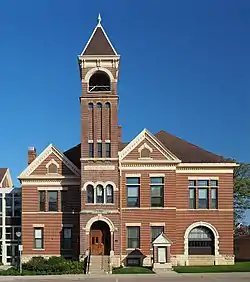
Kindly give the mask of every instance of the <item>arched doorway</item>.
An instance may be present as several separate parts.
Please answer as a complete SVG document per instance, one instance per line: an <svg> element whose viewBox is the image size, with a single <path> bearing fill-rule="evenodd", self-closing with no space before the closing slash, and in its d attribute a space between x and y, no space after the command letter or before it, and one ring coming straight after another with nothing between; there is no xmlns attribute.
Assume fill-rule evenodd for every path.
<svg viewBox="0 0 250 282"><path fill-rule="evenodd" d="M94 255L108 255L110 254L111 246L111 234L109 225L105 222L100 220L99 221L95 221L91 226L90 231L90 236L89 241L91 254Z"/></svg>
<svg viewBox="0 0 250 282"><path fill-rule="evenodd" d="M215 253L215 239L212 230L205 226L197 226L190 231L188 235L188 254L191 255L214 255Z"/></svg>

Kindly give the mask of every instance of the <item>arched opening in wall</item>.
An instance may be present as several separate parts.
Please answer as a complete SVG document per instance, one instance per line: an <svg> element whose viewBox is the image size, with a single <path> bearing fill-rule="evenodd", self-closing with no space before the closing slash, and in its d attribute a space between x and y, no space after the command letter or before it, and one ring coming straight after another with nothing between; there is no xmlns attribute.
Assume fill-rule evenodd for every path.
<svg viewBox="0 0 250 282"><path fill-rule="evenodd" d="M92 255L110 255L111 245L111 234L109 226L106 222L100 220L93 223L90 230L90 236L89 240L90 246L89 246Z"/></svg>
<svg viewBox="0 0 250 282"><path fill-rule="evenodd" d="M215 251L215 244L214 242L215 240L213 232L207 227L203 226L200 226L193 228L190 232L188 236L188 251L189 255L214 255Z"/></svg>
<svg viewBox="0 0 250 282"><path fill-rule="evenodd" d="M109 76L104 72L102 71L96 71L91 77L89 81L89 92L93 92L110 91L111 89L111 84Z"/></svg>

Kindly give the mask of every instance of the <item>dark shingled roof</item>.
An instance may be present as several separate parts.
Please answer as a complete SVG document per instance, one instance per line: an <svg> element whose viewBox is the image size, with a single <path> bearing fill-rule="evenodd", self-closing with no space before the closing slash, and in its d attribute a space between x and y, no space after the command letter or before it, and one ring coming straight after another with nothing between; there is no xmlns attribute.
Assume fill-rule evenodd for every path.
<svg viewBox="0 0 250 282"><path fill-rule="evenodd" d="M81 144L79 144L77 145L72 148L71 148L64 152L64 155L74 164L80 169L81 167L80 156L81 158Z"/></svg>
<svg viewBox="0 0 250 282"><path fill-rule="evenodd" d="M179 158L182 162L187 163L210 163L229 162L233 162L233 161L205 150L180 138L179 138L162 130L155 134L155 135L158 140L170 151Z"/></svg>
<svg viewBox="0 0 250 282"><path fill-rule="evenodd" d="M0 183L2 181L5 174L7 170L7 168L0 168Z"/></svg>
<svg viewBox="0 0 250 282"><path fill-rule="evenodd" d="M222 163L220 162L229 163L233 163L234 161L230 159L226 159L223 157L210 152L203 149L182 139L162 130L155 134L155 135L158 140L171 152L177 157L184 163ZM81 144L77 145L63 153L80 169L80 166ZM119 151L125 148L129 143L121 142L119 145Z"/></svg>
<svg viewBox="0 0 250 282"><path fill-rule="evenodd" d="M116 55L113 49L107 39L101 27L97 27L97 28L90 41L88 44L86 49L82 55Z"/></svg>

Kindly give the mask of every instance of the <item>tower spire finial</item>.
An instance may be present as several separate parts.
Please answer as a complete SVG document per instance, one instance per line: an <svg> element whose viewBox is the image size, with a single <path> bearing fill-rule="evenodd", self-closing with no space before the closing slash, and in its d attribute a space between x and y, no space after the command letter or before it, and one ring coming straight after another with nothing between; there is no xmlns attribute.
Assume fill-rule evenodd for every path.
<svg viewBox="0 0 250 282"><path fill-rule="evenodd" d="M102 24L101 23L101 19L102 21L101 16L99 12L98 19L98 25Z"/></svg>

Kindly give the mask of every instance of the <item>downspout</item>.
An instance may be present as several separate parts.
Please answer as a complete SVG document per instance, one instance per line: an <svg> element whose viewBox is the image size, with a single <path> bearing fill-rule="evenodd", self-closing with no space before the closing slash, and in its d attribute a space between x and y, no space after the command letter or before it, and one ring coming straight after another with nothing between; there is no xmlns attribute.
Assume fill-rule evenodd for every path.
<svg viewBox="0 0 250 282"><path fill-rule="evenodd" d="M119 168L118 166L119 172L119 186L120 208L119 206L120 212L120 267L122 264L122 249L123 251L122 246L122 188L121 190L122 184L122 177L121 164L120 155L118 151L119 164Z"/></svg>

